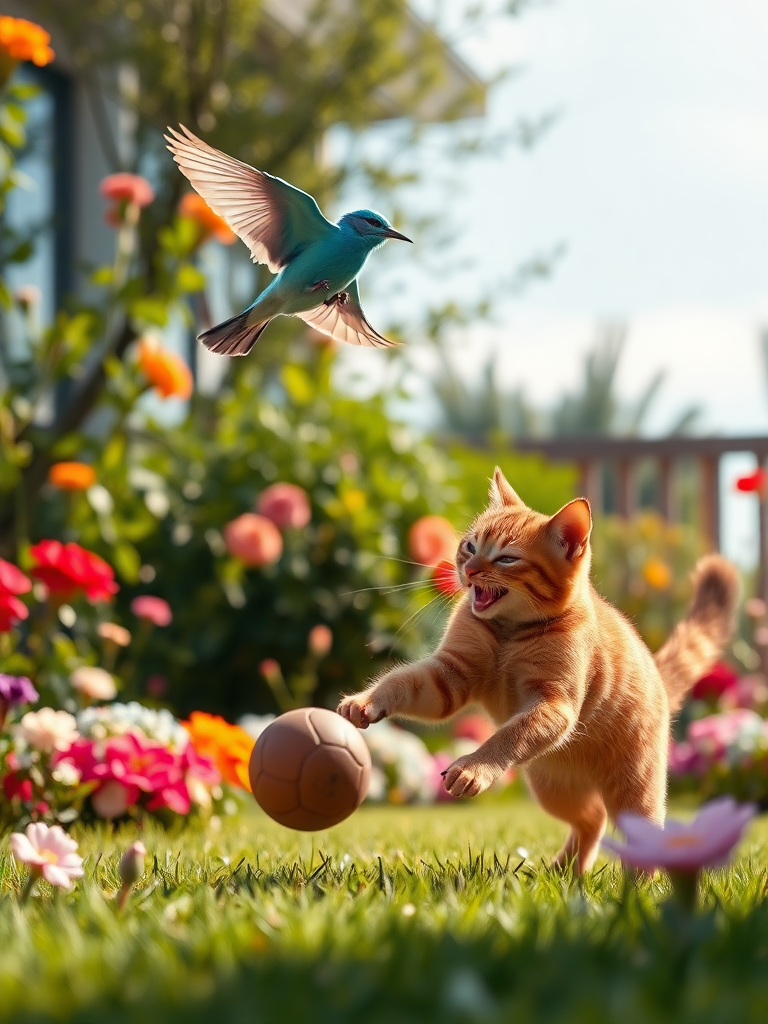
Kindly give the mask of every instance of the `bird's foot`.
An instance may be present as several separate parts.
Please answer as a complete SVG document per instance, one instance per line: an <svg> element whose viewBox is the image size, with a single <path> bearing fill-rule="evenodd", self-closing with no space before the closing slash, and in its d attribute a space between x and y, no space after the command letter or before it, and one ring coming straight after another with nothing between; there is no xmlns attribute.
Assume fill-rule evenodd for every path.
<svg viewBox="0 0 768 1024"><path fill-rule="evenodd" d="M332 305L344 306L349 303L350 299L349 293L345 291L336 293L336 294L324 302L328 306L334 306Z"/></svg>
<svg viewBox="0 0 768 1024"><path fill-rule="evenodd" d="M322 279L311 286L309 290L310 292L327 291L330 289L330 282L326 279Z"/></svg>

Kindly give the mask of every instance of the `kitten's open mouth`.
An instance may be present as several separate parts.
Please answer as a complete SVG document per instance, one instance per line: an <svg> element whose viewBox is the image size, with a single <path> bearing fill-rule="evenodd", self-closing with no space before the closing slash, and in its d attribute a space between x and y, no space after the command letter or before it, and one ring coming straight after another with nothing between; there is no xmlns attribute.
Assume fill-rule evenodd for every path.
<svg viewBox="0 0 768 1024"><path fill-rule="evenodd" d="M476 584L472 584L472 606L474 611L484 611L492 605L508 592L506 589L497 589L480 587Z"/></svg>

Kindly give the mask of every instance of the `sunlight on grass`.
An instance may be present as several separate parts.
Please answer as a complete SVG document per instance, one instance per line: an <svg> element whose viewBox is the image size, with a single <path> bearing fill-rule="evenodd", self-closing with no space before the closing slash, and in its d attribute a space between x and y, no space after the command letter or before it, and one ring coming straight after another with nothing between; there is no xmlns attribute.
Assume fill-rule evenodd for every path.
<svg viewBox="0 0 768 1024"><path fill-rule="evenodd" d="M136 835L136 828L74 830L86 860L86 878L72 893L54 893L42 882L24 907L17 905L22 878L9 856L6 839L0 846L0 1017L21 1021L45 1019L132 1021L209 1020L213 1011L227 1020L442 1021L529 1019L564 1022L613 1020L616 1000L625 1007L621 1022L717 1020L702 1013L703 992L718 1007L728 998L730 1019L751 1020L749 1006L768 995L768 915L764 905L768 822L753 823L734 866L706 876L703 911L691 922L664 901L669 891L665 877L630 884L613 862L604 859L583 883L550 871L544 865L562 840L564 828L523 798L424 808L365 808L333 831L308 836L281 829L255 809L224 821L219 831L203 825L174 834L149 824L141 836L149 852L146 873L122 915L116 906L118 856Z"/></svg>

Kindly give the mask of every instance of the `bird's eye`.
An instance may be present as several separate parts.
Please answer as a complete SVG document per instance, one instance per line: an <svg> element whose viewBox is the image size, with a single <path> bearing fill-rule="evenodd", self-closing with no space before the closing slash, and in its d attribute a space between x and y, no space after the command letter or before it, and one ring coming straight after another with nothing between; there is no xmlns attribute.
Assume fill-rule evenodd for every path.
<svg viewBox="0 0 768 1024"><path fill-rule="evenodd" d="M496 559L496 564L503 565L511 565L516 563L521 560L517 556L505 555L507 556L502 556Z"/></svg>
<svg viewBox="0 0 768 1024"><path fill-rule="evenodd" d="M378 227L382 227L382 223L378 220L374 218L369 218L365 217L367 218L363 218L369 225Z"/></svg>
<svg viewBox="0 0 768 1024"><path fill-rule="evenodd" d="M469 541L465 541L464 544L466 551L471 555L476 554L476 548L473 543Z"/></svg>

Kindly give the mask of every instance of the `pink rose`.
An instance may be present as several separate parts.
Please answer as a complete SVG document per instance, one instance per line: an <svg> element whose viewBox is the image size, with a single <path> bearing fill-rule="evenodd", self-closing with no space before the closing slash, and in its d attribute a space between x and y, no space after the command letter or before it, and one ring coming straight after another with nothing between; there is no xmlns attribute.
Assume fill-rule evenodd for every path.
<svg viewBox="0 0 768 1024"><path fill-rule="evenodd" d="M251 513L246 513L227 523L223 530L223 536L227 549L232 556L238 558L249 567L259 567L272 564L280 558L283 548L283 542L280 532L272 521L264 516Z"/></svg>
<svg viewBox="0 0 768 1024"><path fill-rule="evenodd" d="M160 627L168 626L171 622L173 617L170 605L162 598L150 595L142 595L134 599L131 603L131 610L137 617L145 619Z"/></svg>
<svg viewBox="0 0 768 1024"><path fill-rule="evenodd" d="M297 485L285 482L279 482L270 486L261 494L257 504L257 511L270 520L280 529L302 529L309 524L311 517L311 509L306 491Z"/></svg>

